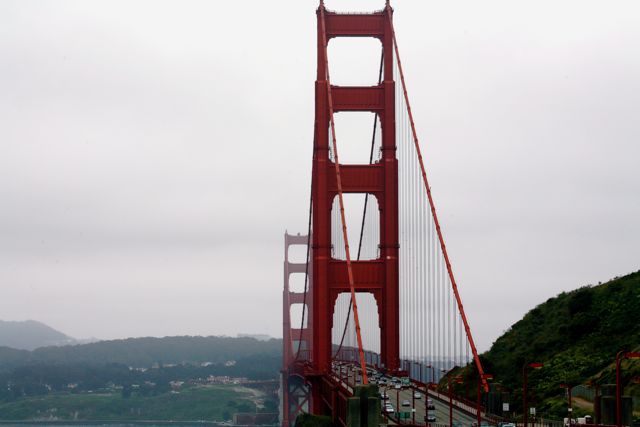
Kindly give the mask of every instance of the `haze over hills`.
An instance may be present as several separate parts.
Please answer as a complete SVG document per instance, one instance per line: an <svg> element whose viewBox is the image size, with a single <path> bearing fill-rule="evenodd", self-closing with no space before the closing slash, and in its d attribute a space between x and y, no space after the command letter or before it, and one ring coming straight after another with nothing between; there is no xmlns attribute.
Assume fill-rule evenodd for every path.
<svg viewBox="0 0 640 427"><path fill-rule="evenodd" d="M43 323L35 320L17 321L8 321L0 320L0 347L7 347L17 350L26 350L31 351L43 347L91 344L103 341L96 338L80 339L74 338ZM269 341L274 338L265 334L238 333L237 338L252 338L259 341ZM142 339L155 339L151 337L139 337ZM137 337L131 337L125 340L135 340ZM124 340L109 340L112 342L119 342ZM229 338L227 337L215 337L218 338Z"/></svg>
<svg viewBox="0 0 640 427"><path fill-rule="evenodd" d="M54 345L29 351L0 346L0 384L14 384L10 389L0 389L0 402L18 402L25 398L68 393L70 383L77 393L91 393L100 390L122 399L108 384L124 387L128 384L157 384L153 387L136 392L136 398L162 396L170 392L170 381L185 381L212 376L226 376L256 380L270 380L277 378L281 364L282 340L259 335L246 336L236 337L212 336L179 336L159 338L148 337L104 341L79 345ZM499 383L511 392L512 409L519 412L523 364L533 361L544 363L544 368L530 372L529 380L536 406L541 414L560 420L566 408L566 401L559 383L586 384L592 379L601 384L614 383L613 361L618 350L640 350L640 271L594 286L585 286L570 292L563 292L534 308L497 340L489 351L481 355L486 372L495 374L494 384ZM73 343L73 339L38 322L0 322L0 326L20 332L19 326L34 326L23 331L49 331L58 343ZM640 397L640 388L631 381L640 375L640 364L626 365L622 381L627 385L625 392ZM468 369L458 371L467 378L456 392L474 399L477 373L471 364ZM576 416L590 412L588 407L576 407Z"/></svg>
<svg viewBox="0 0 640 427"><path fill-rule="evenodd" d="M0 347L0 384L7 385L0 388L0 420L62 419L103 420L107 419L170 420L228 420L234 412L277 412L277 394L272 391L248 390L243 384L253 381L265 382L268 390L275 384L282 364L282 340L260 340L248 337L216 337L181 336L158 338L148 337L106 341L80 345L41 347L31 351Z"/></svg>
<svg viewBox="0 0 640 427"><path fill-rule="evenodd" d="M33 350L40 347L66 345L79 343L77 340L40 322L32 320L20 321L6 321L0 320L0 346L10 347L15 349L24 350Z"/></svg>
<svg viewBox="0 0 640 427"><path fill-rule="evenodd" d="M276 361L274 367L280 363L282 347L282 339L273 339L262 341L247 337L219 337L180 336L158 338L150 337L103 341L78 345L40 347L31 351L0 347L0 371L12 369L21 366L37 364L54 364L58 365L79 363L91 365L108 364L121 364L138 367L148 367L156 364L207 363L222 363L232 360L261 357L264 363Z"/></svg>

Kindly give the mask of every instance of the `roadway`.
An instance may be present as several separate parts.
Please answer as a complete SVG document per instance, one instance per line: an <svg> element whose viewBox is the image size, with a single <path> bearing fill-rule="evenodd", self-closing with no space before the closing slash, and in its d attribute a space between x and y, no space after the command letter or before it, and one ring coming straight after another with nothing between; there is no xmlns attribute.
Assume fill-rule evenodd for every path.
<svg viewBox="0 0 640 427"><path fill-rule="evenodd" d="M389 414L393 420L397 420L398 412L410 412L408 421L413 422L415 413L415 424L425 424L426 415L435 415L436 420L429 424L449 424L449 404L440 400L435 394L430 391L425 395L425 390L412 385L411 387L404 387L398 390L394 387L380 386L381 392L385 391L389 398L386 402L390 402L394 408L394 413ZM469 427L473 425L476 421L474 417L454 407L453 414L454 425ZM415 392L421 393L421 398L416 400L413 396ZM427 411L428 402L433 404L434 409ZM407 407L401 404L406 400L409 404ZM384 412L384 401L383 403L383 410Z"/></svg>
<svg viewBox="0 0 640 427"><path fill-rule="evenodd" d="M380 394L386 393L389 398L382 400L382 410L389 418L388 422L393 424L402 423L409 423L414 424L414 415L416 424L429 424L433 426L449 425L449 406L447 396L438 395L430 390L420 387L415 383L398 389L393 385L389 384L390 378L386 377L387 385L379 385ZM361 381L359 370L354 364L334 364L334 375L341 381L343 385L352 390L354 385L359 385ZM453 419L453 426L470 427L476 423L476 417L457 408L454 402ZM428 415L435 415L436 420L429 423L426 420L428 400L435 408L428 411ZM393 413L385 412L385 402L390 402L394 409ZM398 421L398 412L407 412L409 418ZM414 398L415 391L421 394L420 398ZM410 404L406 407L401 404L406 400Z"/></svg>

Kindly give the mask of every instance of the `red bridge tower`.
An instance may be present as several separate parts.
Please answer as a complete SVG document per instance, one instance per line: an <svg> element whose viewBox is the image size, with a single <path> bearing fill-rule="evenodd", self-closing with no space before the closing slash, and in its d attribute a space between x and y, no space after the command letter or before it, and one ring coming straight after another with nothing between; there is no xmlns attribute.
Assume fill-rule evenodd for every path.
<svg viewBox="0 0 640 427"><path fill-rule="evenodd" d="M355 291L372 293L377 303L381 336L381 363L388 369L394 371L399 368L399 321L398 162L396 157L395 84L393 73L393 55L392 10L388 4L383 11L367 14L342 14L326 11L322 4L318 10L317 61L317 78L315 86L315 135L312 186L313 208L312 262L313 279L313 339L311 363L313 377L327 375L331 369L332 349L331 334L334 309L338 294L350 291L346 261L334 259L331 255L331 210L338 191L335 167L330 158L330 112L328 84L328 65L326 59L326 44L334 37L372 37L380 40L383 51L383 81L377 86L331 87L332 106L333 112L368 111L378 115L382 131L382 159L375 164L340 165L343 193L368 193L377 199L380 210L380 255L378 259L365 261L352 261ZM313 411L319 414L318 405L322 405L317 378L312 380L314 390Z"/></svg>

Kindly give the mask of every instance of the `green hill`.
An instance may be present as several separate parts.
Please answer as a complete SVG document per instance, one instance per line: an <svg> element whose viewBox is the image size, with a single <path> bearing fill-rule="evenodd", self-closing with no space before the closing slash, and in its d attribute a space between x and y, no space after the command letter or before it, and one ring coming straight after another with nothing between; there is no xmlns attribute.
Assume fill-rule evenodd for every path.
<svg viewBox="0 0 640 427"><path fill-rule="evenodd" d="M585 384L592 380L602 384L615 382L612 364L618 351L640 349L640 271L594 286L586 286L570 292L564 292L529 311L525 316L494 342L490 350L480 356L486 371L495 375L494 381L512 392L512 404L517 412L521 410L522 370L524 364L530 362L543 362L544 368L529 372L532 398L539 411L553 417L560 417L566 414L566 400L560 383L567 383L572 385ZM636 388L631 380L640 374L640 362L636 361L625 365L623 382L629 386L627 393ZM478 376L468 369L467 375L472 382Z"/></svg>
<svg viewBox="0 0 640 427"><path fill-rule="evenodd" d="M82 364L89 365L120 364L136 367L149 367L154 364L211 363L222 363L232 360L237 360L260 356L266 359L281 358L282 341L277 339L262 341L247 337L238 338L211 336L207 337L193 336L178 336L159 338L150 337L103 341L88 344L46 347L38 348L32 351L17 350L0 346L0 372L10 370L21 366L49 364L54 365Z"/></svg>
<svg viewBox="0 0 640 427"><path fill-rule="evenodd" d="M29 410L40 398L44 406L56 408L60 401L69 401L68 410L85 403L104 408L106 412L82 411L83 416L91 417L117 413L119 399L127 399L132 396L154 407L161 407L165 399L172 399L174 383L185 384L185 387L198 387L226 383L224 377L230 377L237 381L247 380L269 381L277 378L281 364L282 340L259 341L253 338L207 337L183 337L146 338L106 341L81 345L39 348L33 351L17 350L0 346L0 410L0 418L14 416L31 417ZM108 399L97 399L87 395L95 396L100 394L110 395ZM187 411L185 415L195 416L201 412Z"/></svg>

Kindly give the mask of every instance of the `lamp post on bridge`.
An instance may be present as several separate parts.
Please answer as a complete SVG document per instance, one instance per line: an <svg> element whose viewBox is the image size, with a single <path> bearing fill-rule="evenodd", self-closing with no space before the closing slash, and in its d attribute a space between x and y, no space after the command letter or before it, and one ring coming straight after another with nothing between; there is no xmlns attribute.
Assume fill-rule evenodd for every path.
<svg viewBox="0 0 640 427"><path fill-rule="evenodd" d="M564 388L567 390L568 402L568 422L570 427L573 423L573 419L572 402L572 393L571 389L572 389L571 385L566 383L561 383L559 387Z"/></svg>
<svg viewBox="0 0 640 427"><path fill-rule="evenodd" d="M527 383L528 375L527 377L528 368L535 369L539 369L543 367L543 364L539 362L524 363L522 370L523 372L523 409L524 427L528 427L528 411L529 411L527 398L528 399Z"/></svg>
<svg viewBox="0 0 640 427"><path fill-rule="evenodd" d="M509 398L510 396L510 389L509 389L502 384L498 382L499 383L494 383L494 386L496 390L500 392L500 401L502 404L502 411L501 413L504 418L513 418L513 417L510 413L510 399L506 402L503 401L504 395L506 393L507 393ZM505 417L505 413L507 413L507 417ZM507 405L505 410L505 403Z"/></svg>
<svg viewBox="0 0 640 427"><path fill-rule="evenodd" d="M430 383L436 384L435 383L435 369L433 365L426 365L426 367L431 369L432 374L431 375L431 379Z"/></svg>
<svg viewBox="0 0 640 427"><path fill-rule="evenodd" d="M481 413L481 386L483 382L482 380L489 380L493 379L493 375L491 374L483 374L478 377L477 396L477 409L476 407L477 415L477 426L480 427L482 418Z"/></svg>
<svg viewBox="0 0 640 427"><path fill-rule="evenodd" d="M426 365L425 366L425 367L430 368L432 372L430 381L428 382L425 381L424 384L425 389L424 390L424 395L425 403L424 401L425 409L425 421L430 427L430 423L428 421L428 416L429 410L428 406L429 392L430 384L435 384L435 368L430 364ZM422 363L421 366L421 371L422 369Z"/></svg>
<svg viewBox="0 0 640 427"><path fill-rule="evenodd" d="M621 372L621 363L623 359L640 359L640 352L633 352L619 351L616 356L616 426L621 427L622 425L622 395Z"/></svg>
<svg viewBox="0 0 640 427"><path fill-rule="evenodd" d="M601 424L600 401L600 384L594 380L588 382L588 386L594 389L594 406L595 420L595 424Z"/></svg>
<svg viewBox="0 0 640 427"><path fill-rule="evenodd" d="M419 373L420 377L420 382L423 382L427 387L428 389L428 384L431 383L435 383L435 369L432 365L428 364L419 363L419 367L420 369ZM424 380L423 371L423 367L430 368L431 370L431 374L430 381L426 381Z"/></svg>
<svg viewBox="0 0 640 427"><path fill-rule="evenodd" d="M462 376L458 375L452 377L450 376L447 377L448 386L449 404L449 426L452 427L453 425L453 403L452 382L454 382L460 384L464 383L463 382Z"/></svg>

